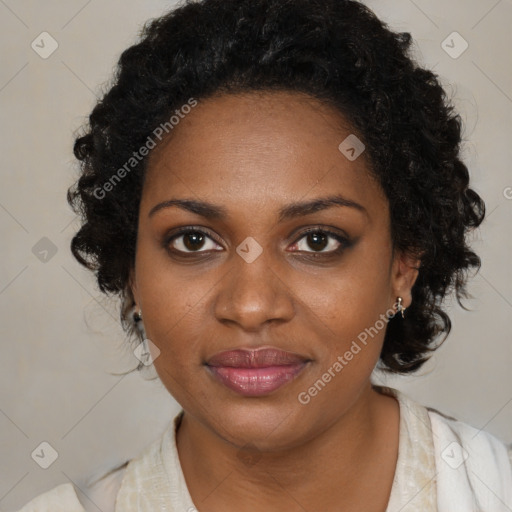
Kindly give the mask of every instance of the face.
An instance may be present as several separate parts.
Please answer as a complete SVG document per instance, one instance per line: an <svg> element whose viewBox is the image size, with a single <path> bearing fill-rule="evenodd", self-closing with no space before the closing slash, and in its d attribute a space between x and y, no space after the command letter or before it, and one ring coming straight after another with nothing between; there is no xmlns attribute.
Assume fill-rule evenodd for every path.
<svg viewBox="0 0 512 512"><path fill-rule="evenodd" d="M135 302L142 309L147 338L161 351L153 363L164 385L190 416L229 442L241 447L249 442L268 450L290 448L313 437L341 419L369 387L369 379L381 351L385 330L382 319L401 295L407 307L415 273L404 256L392 252L387 199L371 175L364 153L353 161L337 148L353 132L338 111L304 94L285 92L216 96L200 102L171 132L171 137L151 154L141 200L135 268L131 280ZM211 368L216 356L225 351L270 347L293 354L287 364L257 369Z"/></svg>

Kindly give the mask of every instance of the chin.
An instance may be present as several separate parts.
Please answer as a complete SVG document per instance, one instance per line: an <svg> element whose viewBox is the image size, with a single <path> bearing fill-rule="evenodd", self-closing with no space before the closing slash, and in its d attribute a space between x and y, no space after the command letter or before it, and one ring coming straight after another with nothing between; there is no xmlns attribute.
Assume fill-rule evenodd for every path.
<svg viewBox="0 0 512 512"><path fill-rule="evenodd" d="M284 405L282 401L265 401L260 398L254 399L244 398L242 403L230 405L225 402L222 407L217 409L220 413L214 424L209 422L213 429L218 424L220 429L215 428L217 434L230 443L240 448L248 444L252 444L262 451L276 451L291 448L300 443L296 436L300 435L298 427L304 425L304 408L298 404L294 404L293 397L289 397L289 406Z"/></svg>

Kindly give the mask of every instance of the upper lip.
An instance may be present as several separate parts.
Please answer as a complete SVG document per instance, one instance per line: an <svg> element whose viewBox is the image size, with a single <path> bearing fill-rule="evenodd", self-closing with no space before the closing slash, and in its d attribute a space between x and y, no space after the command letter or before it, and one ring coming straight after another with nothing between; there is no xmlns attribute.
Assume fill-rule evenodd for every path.
<svg viewBox="0 0 512 512"><path fill-rule="evenodd" d="M273 347L268 348L250 349L237 349L225 351L216 354L205 363L209 366L220 367L253 368L261 368L273 366L279 366L299 364L309 361L309 359L298 354L281 350Z"/></svg>

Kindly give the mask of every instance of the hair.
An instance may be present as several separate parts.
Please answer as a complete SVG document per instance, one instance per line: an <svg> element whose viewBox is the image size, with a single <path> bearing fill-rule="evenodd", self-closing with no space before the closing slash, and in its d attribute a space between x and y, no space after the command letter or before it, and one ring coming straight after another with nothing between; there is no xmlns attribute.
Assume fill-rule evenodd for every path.
<svg viewBox="0 0 512 512"><path fill-rule="evenodd" d="M128 280L135 263L138 213L148 156L134 158L134 150L143 147L172 114L195 98L201 100L215 95L262 91L296 91L314 97L340 112L365 144L371 174L375 177L388 198L393 248L420 258L418 277L412 289L412 302L403 320L399 314L389 320L379 362L384 371L405 374L418 370L437 347L434 342L444 333L443 342L451 330L450 318L442 308L445 297L454 292L458 302L470 296L465 287L469 270L480 268L480 258L467 246L467 233L481 224L485 215L485 203L469 185L469 172L460 157L462 123L435 73L419 66L411 55L411 34L394 32L367 7L355 0L189 0L160 17L149 21L142 28L138 42L121 53L110 88L97 103L74 143L74 154L80 162L80 177L68 191L68 202L81 217L81 227L72 240L71 251L79 262L94 272L101 292L120 295L122 327L131 335L136 331L127 313L134 304Z"/></svg>

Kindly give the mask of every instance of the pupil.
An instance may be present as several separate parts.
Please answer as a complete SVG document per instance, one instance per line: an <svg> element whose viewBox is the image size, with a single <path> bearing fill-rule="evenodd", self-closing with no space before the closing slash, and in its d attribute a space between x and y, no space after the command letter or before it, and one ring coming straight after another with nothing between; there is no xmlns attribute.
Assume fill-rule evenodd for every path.
<svg viewBox="0 0 512 512"><path fill-rule="evenodd" d="M308 241L309 244L311 248L320 250L325 248L326 246L327 237L325 234L317 233L313 233L308 235L309 240Z"/></svg>
<svg viewBox="0 0 512 512"><path fill-rule="evenodd" d="M204 242L204 237L201 233L195 232L188 234L184 236L184 245L190 250L194 250L200 248ZM192 243L189 242L192 241Z"/></svg>

